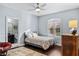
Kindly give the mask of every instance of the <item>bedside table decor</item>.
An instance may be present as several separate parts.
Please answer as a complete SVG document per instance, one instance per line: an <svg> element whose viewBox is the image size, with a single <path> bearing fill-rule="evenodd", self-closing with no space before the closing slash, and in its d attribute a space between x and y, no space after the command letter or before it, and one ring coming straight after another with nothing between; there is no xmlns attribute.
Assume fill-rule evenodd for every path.
<svg viewBox="0 0 79 59"><path fill-rule="evenodd" d="M69 21L69 28L73 29L71 31L74 36L77 32L76 28L78 27L77 23L78 24L76 19L73 19Z"/></svg>

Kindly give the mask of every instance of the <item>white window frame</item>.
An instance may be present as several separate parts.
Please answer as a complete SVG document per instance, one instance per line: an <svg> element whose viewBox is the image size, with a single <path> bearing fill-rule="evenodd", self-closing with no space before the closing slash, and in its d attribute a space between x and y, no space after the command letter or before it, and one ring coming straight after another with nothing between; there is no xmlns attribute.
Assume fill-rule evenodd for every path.
<svg viewBox="0 0 79 59"><path fill-rule="evenodd" d="M60 18L53 18L49 20L48 21L48 25L49 33L51 33L51 35L58 36L62 35L61 34L61 22ZM60 28L59 33L60 31L59 35L57 35L57 31L55 30L58 28ZM50 32L50 28L53 28L54 29L52 33ZM58 26L60 27L57 27Z"/></svg>

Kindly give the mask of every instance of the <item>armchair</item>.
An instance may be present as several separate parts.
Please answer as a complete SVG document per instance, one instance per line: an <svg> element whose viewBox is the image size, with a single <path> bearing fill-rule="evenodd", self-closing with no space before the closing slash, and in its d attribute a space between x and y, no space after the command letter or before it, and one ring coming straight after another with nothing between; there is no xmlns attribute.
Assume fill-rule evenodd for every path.
<svg viewBox="0 0 79 59"><path fill-rule="evenodd" d="M11 48L11 43L7 42L0 42L0 55L7 55L7 51Z"/></svg>

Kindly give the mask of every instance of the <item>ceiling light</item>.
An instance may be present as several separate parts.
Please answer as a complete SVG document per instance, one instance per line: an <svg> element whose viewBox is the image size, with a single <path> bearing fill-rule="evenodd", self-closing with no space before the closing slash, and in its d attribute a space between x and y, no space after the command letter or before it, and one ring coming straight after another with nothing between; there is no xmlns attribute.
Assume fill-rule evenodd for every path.
<svg viewBox="0 0 79 59"><path fill-rule="evenodd" d="M37 8L36 11L39 12L40 10L40 8Z"/></svg>

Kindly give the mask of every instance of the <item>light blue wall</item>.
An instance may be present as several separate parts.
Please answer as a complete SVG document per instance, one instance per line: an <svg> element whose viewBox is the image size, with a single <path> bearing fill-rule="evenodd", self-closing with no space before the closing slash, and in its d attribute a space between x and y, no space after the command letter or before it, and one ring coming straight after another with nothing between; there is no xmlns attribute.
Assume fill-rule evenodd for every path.
<svg viewBox="0 0 79 59"><path fill-rule="evenodd" d="M48 24L48 20L55 18L60 18L61 20L61 34L65 33L69 33L70 31L69 27L68 26L68 21L73 18L76 18L78 20L78 24L79 22L79 9L72 9L74 10L69 10L56 13L54 13L42 16L39 17L39 34L42 35L46 35L47 37L48 33L48 26L47 26ZM78 34L79 32L79 27L78 28ZM79 26L79 24L77 25Z"/></svg>
<svg viewBox="0 0 79 59"><path fill-rule="evenodd" d="M19 43L23 43L23 38L21 38L21 36L25 30L28 30L26 29L30 28L34 31L39 31L37 30L38 24L37 25L38 20L37 22L37 17L33 15L29 14L26 12L22 12L9 8L8 8L4 6L0 5L0 43L1 41L4 42L5 40L5 16L9 17L16 18L19 20L19 31L18 29L19 33Z"/></svg>
<svg viewBox="0 0 79 59"><path fill-rule="evenodd" d="M38 26L37 22L38 22L37 16L32 15L25 12L22 12L21 15L22 15L20 20L19 23L19 39L22 39L20 40L19 40L22 44L24 40L23 35L24 31L27 31L25 30L30 29L35 32L38 32Z"/></svg>
<svg viewBox="0 0 79 59"><path fill-rule="evenodd" d="M15 18L20 18L20 13L19 12L12 9L10 9L0 5L0 41L5 41L5 16L7 16Z"/></svg>

